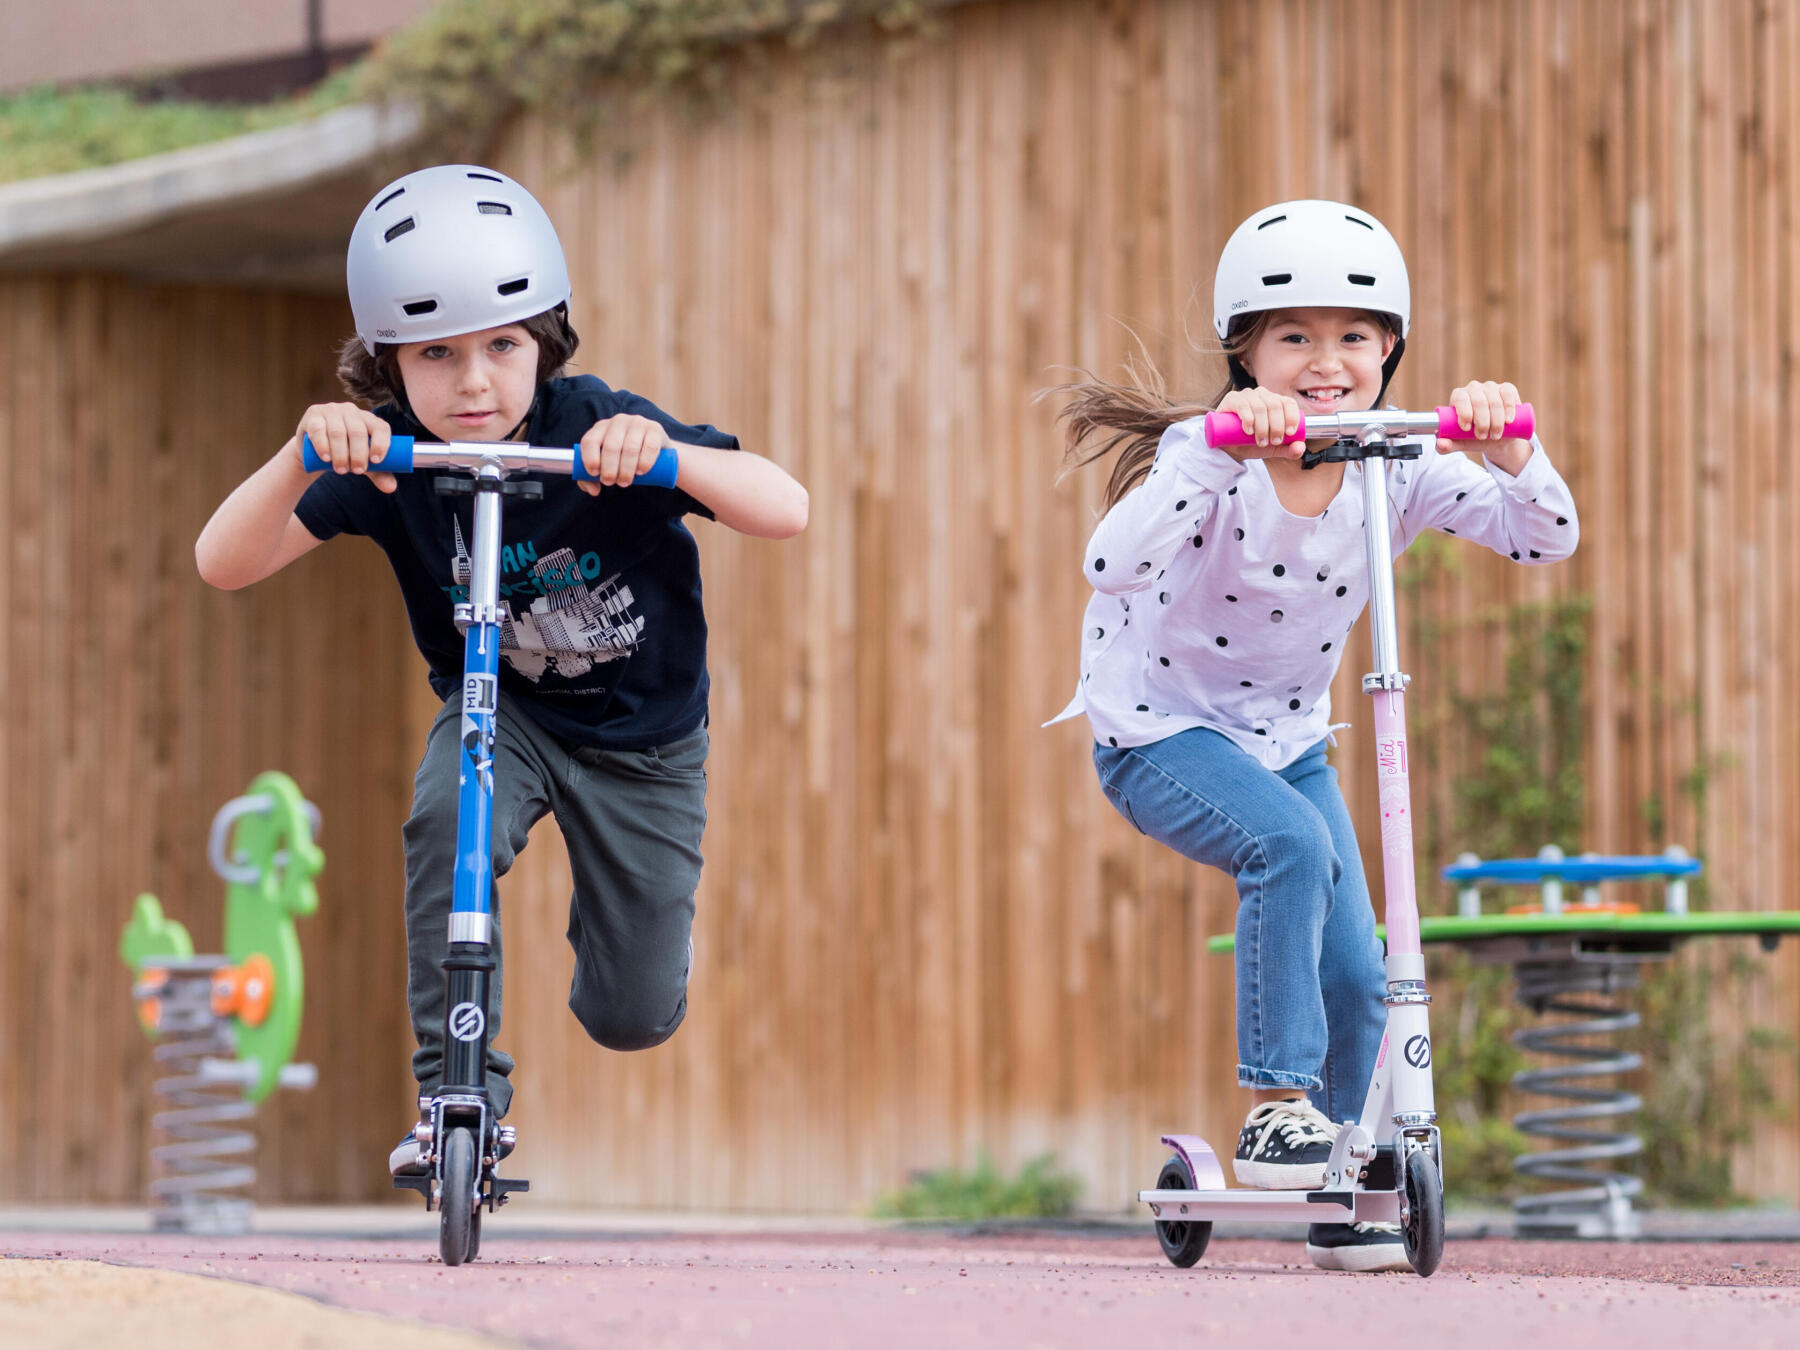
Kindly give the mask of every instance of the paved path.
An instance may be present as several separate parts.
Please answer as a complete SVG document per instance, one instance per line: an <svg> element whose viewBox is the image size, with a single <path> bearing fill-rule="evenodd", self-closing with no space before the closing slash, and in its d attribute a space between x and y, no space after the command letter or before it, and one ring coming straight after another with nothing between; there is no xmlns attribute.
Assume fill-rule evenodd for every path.
<svg viewBox="0 0 1800 1350"><path fill-rule="evenodd" d="M1420 1345L1656 1350L1686 1345L1791 1350L1800 1342L1800 1243L1557 1244L1491 1240L1451 1242L1437 1276L1357 1276L1316 1271L1296 1242L1218 1238L1200 1267L1184 1273L1165 1265L1150 1237L1023 1230L971 1235L916 1231L678 1234L507 1229L510 1214L490 1224L481 1260L455 1271L438 1264L433 1243L416 1234L386 1238L259 1234L227 1239L108 1233L0 1233L6 1256L119 1263L211 1278L224 1291L256 1284L344 1309L451 1327L531 1347L857 1347L1060 1349L1140 1342L1205 1345L1335 1343L1364 1318ZM137 1344L136 1331L120 1323L117 1347Z"/></svg>

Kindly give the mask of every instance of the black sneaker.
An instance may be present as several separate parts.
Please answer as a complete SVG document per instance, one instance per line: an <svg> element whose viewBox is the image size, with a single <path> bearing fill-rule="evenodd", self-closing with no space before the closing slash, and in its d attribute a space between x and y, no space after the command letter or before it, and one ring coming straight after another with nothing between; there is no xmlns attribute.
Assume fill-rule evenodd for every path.
<svg viewBox="0 0 1800 1350"><path fill-rule="evenodd" d="M410 1129L391 1152L389 1160L391 1175L395 1177L410 1176L422 1176L429 1173L430 1167L423 1159L423 1147L417 1139L414 1131Z"/></svg>
<svg viewBox="0 0 1800 1350"><path fill-rule="evenodd" d="M1339 1129L1307 1101L1276 1100L1254 1107L1240 1132L1233 1160L1233 1171L1238 1181L1245 1186L1274 1190L1315 1189L1324 1186L1326 1166Z"/></svg>
<svg viewBox="0 0 1800 1350"><path fill-rule="evenodd" d="M1354 1272L1408 1271L1412 1268L1406 1257L1399 1227L1394 1224L1363 1222L1351 1224L1314 1224L1309 1227L1306 1251L1313 1264L1321 1269Z"/></svg>

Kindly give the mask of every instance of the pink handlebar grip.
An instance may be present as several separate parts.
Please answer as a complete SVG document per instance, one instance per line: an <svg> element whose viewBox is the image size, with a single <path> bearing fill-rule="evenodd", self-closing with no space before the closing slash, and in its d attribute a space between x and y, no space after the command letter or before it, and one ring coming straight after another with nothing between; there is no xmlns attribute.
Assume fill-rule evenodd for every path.
<svg viewBox="0 0 1800 1350"><path fill-rule="evenodd" d="M1255 445L1255 437L1244 430L1241 420L1237 414L1213 411L1206 414L1204 421L1204 434L1206 442L1210 447L1217 448ZM1305 421L1302 417L1300 425L1294 434L1285 438L1281 443L1288 444L1305 440Z"/></svg>
<svg viewBox="0 0 1800 1350"><path fill-rule="evenodd" d="M1517 407L1513 418L1503 429L1506 438L1528 439L1534 434L1534 413L1531 403L1520 403ZM1461 429L1455 408L1440 405L1437 409L1439 424L1437 435L1441 438L1455 440L1474 440L1473 432Z"/></svg>

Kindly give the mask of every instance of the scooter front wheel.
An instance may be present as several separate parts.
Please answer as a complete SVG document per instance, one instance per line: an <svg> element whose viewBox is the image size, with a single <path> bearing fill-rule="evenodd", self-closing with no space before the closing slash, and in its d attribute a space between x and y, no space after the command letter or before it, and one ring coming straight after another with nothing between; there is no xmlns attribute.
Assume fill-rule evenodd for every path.
<svg viewBox="0 0 1800 1350"><path fill-rule="evenodd" d="M1444 1216L1441 1174L1437 1158L1431 1152L1421 1149L1409 1153L1406 1158L1403 1182L1404 1211L1401 1226L1403 1248L1408 1261L1417 1274L1426 1278L1436 1270L1441 1259L1444 1241Z"/></svg>
<svg viewBox="0 0 1800 1350"><path fill-rule="evenodd" d="M1174 1221L1158 1220L1155 1225L1158 1240L1167 1259L1178 1268L1189 1268L1198 1262L1209 1244L1213 1228L1212 1221L1184 1220ZM1197 1185L1187 1162L1177 1153L1169 1158L1160 1172L1157 1184L1158 1190L1195 1190Z"/></svg>
<svg viewBox="0 0 1800 1350"><path fill-rule="evenodd" d="M476 1254L479 1242L479 1218L476 1206L477 1158L474 1131L465 1125L447 1129L443 1142L442 1187L440 1199L440 1254L446 1266L459 1266Z"/></svg>

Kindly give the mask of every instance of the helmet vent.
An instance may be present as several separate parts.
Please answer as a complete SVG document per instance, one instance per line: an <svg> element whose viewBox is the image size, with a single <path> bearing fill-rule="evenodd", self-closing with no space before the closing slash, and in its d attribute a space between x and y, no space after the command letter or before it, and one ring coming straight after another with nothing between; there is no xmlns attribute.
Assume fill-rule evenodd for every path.
<svg viewBox="0 0 1800 1350"><path fill-rule="evenodd" d="M1265 286L1275 286L1286 285L1292 281L1292 273L1265 274L1261 279Z"/></svg>
<svg viewBox="0 0 1800 1350"><path fill-rule="evenodd" d="M416 228L416 223L414 218L410 216L384 231L383 239L388 243Z"/></svg>
<svg viewBox="0 0 1800 1350"><path fill-rule="evenodd" d="M1257 227L1259 231L1287 219L1287 215L1283 214L1268 219L1260 223Z"/></svg>
<svg viewBox="0 0 1800 1350"><path fill-rule="evenodd" d="M373 209L378 210L398 197L404 194L406 190L403 186L379 199L375 204Z"/></svg>
<svg viewBox="0 0 1800 1350"><path fill-rule="evenodd" d="M1374 232L1376 227L1369 221L1350 215L1346 215L1345 219L1350 222L1361 226Z"/></svg>
<svg viewBox="0 0 1800 1350"><path fill-rule="evenodd" d="M471 179L501 183L505 180L495 175L485 173L471 172L466 175L469 179Z"/></svg>
<svg viewBox="0 0 1800 1350"><path fill-rule="evenodd" d="M523 292L529 285L529 278L519 278L512 281L499 284L496 289L500 295L509 296Z"/></svg>
<svg viewBox="0 0 1800 1350"><path fill-rule="evenodd" d="M1347 274L1348 281L1354 285L1371 287L1377 284L1374 276L1363 274Z"/></svg>
<svg viewBox="0 0 1800 1350"><path fill-rule="evenodd" d="M410 317L417 317L433 313L437 308L437 301L433 299L424 300L406 303L402 306L404 313Z"/></svg>
<svg viewBox="0 0 1800 1350"><path fill-rule="evenodd" d="M505 203L488 201L478 202L478 211L483 214L509 215L513 214L512 208Z"/></svg>

